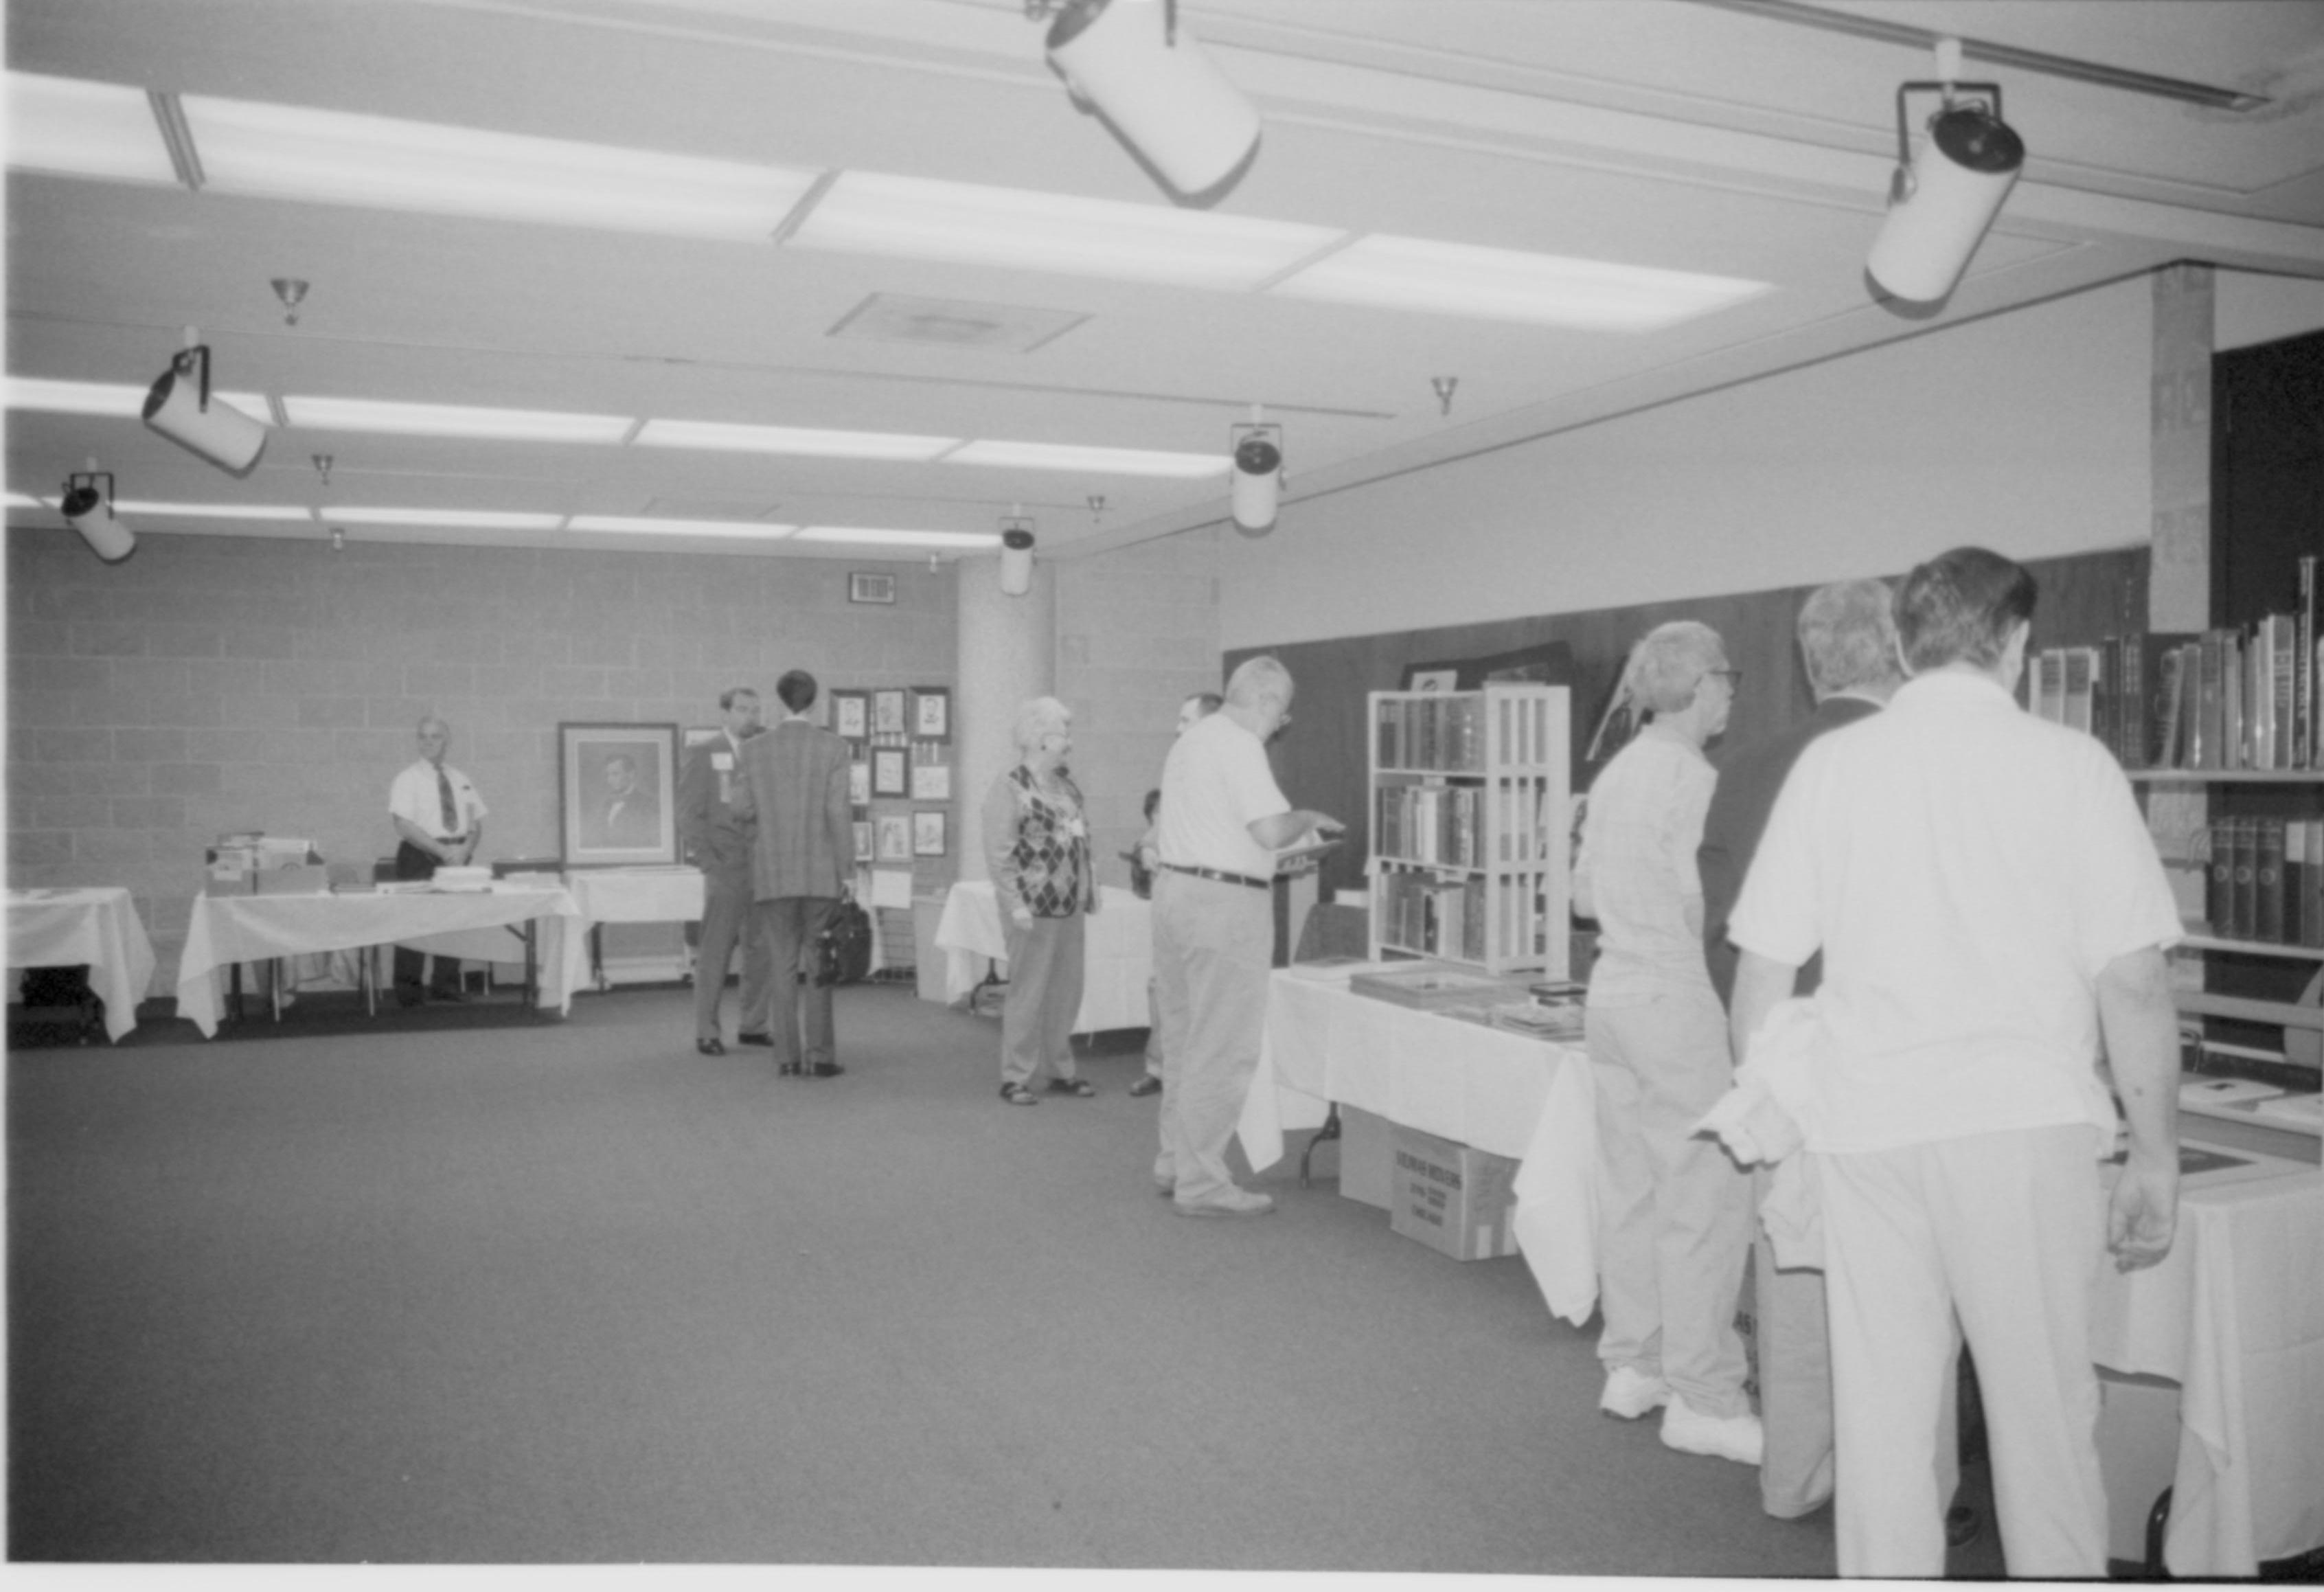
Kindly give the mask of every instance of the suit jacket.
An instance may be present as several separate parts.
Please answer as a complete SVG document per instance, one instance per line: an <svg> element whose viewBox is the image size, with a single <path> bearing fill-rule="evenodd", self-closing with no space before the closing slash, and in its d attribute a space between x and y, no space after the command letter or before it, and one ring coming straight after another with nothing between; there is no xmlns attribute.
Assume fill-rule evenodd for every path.
<svg viewBox="0 0 2324 1592"><path fill-rule="evenodd" d="M733 814L743 824L754 825L751 856L753 896L758 901L798 897L838 897L853 863L853 842L846 743L838 736L800 719L787 719L745 743L733 797Z"/></svg>
<svg viewBox="0 0 2324 1592"><path fill-rule="evenodd" d="M741 756L723 731L716 738L689 750L684 760L678 787L678 824L681 855L708 873L747 876L751 860L751 829L734 814L731 801L742 784ZM721 754L733 754L724 779L714 760Z"/></svg>
<svg viewBox="0 0 2324 1592"><path fill-rule="evenodd" d="M656 798L652 792L640 787L618 801L609 796L604 799L593 825L586 825L583 844L613 848L652 847L659 838L660 824Z"/></svg>
<svg viewBox="0 0 2324 1592"><path fill-rule="evenodd" d="M1880 711L1877 704L1858 697L1833 697L1821 702L1809 718L1770 738L1735 751L1722 761L1697 855L1703 892L1706 963L1722 1004L1730 1003L1739 955L1728 939L1728 925L1757 846L1789 771L1807 745L1827 732ZM1821 980L1820 954L1803 968L1796 989L1805 995Z"/></svg>

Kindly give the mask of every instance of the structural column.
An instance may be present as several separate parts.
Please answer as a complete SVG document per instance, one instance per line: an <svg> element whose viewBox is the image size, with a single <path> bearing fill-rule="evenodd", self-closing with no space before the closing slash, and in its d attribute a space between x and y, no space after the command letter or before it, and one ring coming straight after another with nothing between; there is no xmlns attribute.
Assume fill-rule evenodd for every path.
<svg viewBox="0 0 2324 1592"><path fill-rule="evenodd" d="M2215 272L2209 266L2184 263L2161 269L2153 278L2153 350L2150 385L2150 471L2151 547L2148 626L2152 631L2200 632L2210 624L2212 361L2215 329ZM2148 791L2148 817L2182 916L2198 920L2205 916L2204 864L2196 839L2207 826L2208 794L2203 786L2159 784ZM2202 958L2174 957L2174 977L2186 988L2200 988Z"/></svg>
<svg viewBox="0 0 2324 1592"><path fill-rule="evenodd" d="M959 879L977 881L990 877L981 842L983 800L991 783L1018 760L1012 727L1019 706L1028 698L1055 694L1056 581L1045 560L1035 559L1030 592L1019 598L1002 594L997 557L964 559L957 569L957 658L954 739L955 810L959 815Z"/></svg>

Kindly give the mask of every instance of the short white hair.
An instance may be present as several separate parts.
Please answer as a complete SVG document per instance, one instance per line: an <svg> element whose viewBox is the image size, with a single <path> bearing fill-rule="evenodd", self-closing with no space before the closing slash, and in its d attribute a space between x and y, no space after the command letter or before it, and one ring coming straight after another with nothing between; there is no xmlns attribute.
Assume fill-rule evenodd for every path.
<svg viewBox="0 0 2324 1592"><path fill-rule="evenodd" d="M1020 755L1030 755L1047 734L1067 732L1072 716L1071 711L1059 700L1052 696L1040 696L1022 703L1017 711L1014 722L1014 740Z"/></svg>
<svg viewBox="0 0 2324 1592"><path fill-rule="evenodd" d="M1621 679L1629 700L1639 707L1657 713L1677 713L1689 705L1702 677L1727 666L1723 642L1715 630L1696 621L1674 621L1654 628L1634 646Z"/></svg>
<svg viewBox="0 0 2324 1592"><path fill-rule="evenodd" d="M1231 673L1223 695L1228 704L1240 707L1254 707L1263 695L1273 695L1287 703L1296 689L1290 673L1279 660L1270 655L1259 655L1247 659Z"/></svg>

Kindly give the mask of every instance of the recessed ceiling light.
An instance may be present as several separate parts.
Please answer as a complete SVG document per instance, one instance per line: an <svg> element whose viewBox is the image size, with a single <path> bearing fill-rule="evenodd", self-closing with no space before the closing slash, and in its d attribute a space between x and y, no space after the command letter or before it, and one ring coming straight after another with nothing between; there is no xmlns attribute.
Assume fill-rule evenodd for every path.
<svg viewBox="0 0 2324 1592"><path fill-rule="evenodd" d="M217 192L687 236L759 241L766 240L816 180L817 172L373 116L185 95L182 112L199 150L206 188Z"/></svg>
<svg viewBox="0 0 2324 1592"><path fill-rule="evenodd" d="M997 534L923 530L812 526L800 529L793 539L799 541L857 543L862 545L880 545L963 548L985 548L1000 546L1001 538Z"/></svg>
<svg viewBox="0 0 2324 1592"><path fill-rule="evenodd" d="M230 505L129 501L121 501L115 505L119 511L144 516L235 519L257 520L308 520L313 517L313 511L304 506L272 505Z"/></svg>
<svg viewBox="0 0 2324 1592"><path fill-rule="evenodd" d="M1720 310L1770 290L1768 283L1524 252L1371 235L1299 271L1269 290L1288 296L1336 302L1613 331L1649 332Z"/></svg>
<svg viewBox="0 0 2324 1592"><path fill-rule="evenodd" d="M960 438L650 419L633 439L638 446L913 461L927 461L958 446Z"/></svg>
<svg viewBox="0 0 2324 1592"><path fill-rule="evenodd" d="M7 408L14 409L139 419L151 385L89 382L11 376L5 384ZM251 418L263 421L272 413L265 394L219 391L213 391L212 400L224 400Z"/></svg>
<svg viewBox="0 0 2324 1592"><path fill-rule="evenodd" d="M329 519L356 523L424 526L465 526L483 529L549 530L557 529L565 518L560 514L441 509L333 507L327 511Z"/></svg>
<svg viewBox="0 0 2324 1592"><path fill-rule="evenodd" d="M568 531L777 539L788 537L798 528L790 525L752 521L712 520L669 518L585 515L576 515L565 526Z"/></svg>
<svg viewBox="0 0 2324 1592"><path fill-rule="evenodd" d="M842 174L786 241L796 246L1232 290L1253 289L1345 235L1338 229L1192 210L972 184L852 171Z"/></svg>
<svg viewBox="0 0 2324 1592"><path fill-rule="evenodd" d="M176 185L178 177L145 91L136 87L13 71L6 74L6 161L12 168L73 176Z"/></svg>
<svg viewBox="0 0 2324 1592"><path fill-rule="evenodd" d="M944 463L1062 470L1104 474L1181 477L1199 477L1223 474L1232 464L1227 453L1203 454L977 439L944 456Z"/></svg>
<svg viewBox="0 0 2324 1592"><path fill-rule="evenodd" d="M635 424L633 417L584 414L495 408L286 395L282 400L287 423L292 427L396 434L558 442L619 444Z"/></svg>

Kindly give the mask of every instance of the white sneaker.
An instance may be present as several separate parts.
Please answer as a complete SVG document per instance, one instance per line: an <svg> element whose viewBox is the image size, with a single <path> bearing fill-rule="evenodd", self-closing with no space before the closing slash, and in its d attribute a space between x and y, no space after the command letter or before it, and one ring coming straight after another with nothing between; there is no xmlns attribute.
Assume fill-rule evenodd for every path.
<svg viewBox="0 0 2324 1592"><path fill-rule="evenodd" d="M1665 1445L1682 1451L1724 1459L1756 1467L1762 1462L1764 1440L1760 1419L1750 1413L1724 1419L1702 1414L1692 1410L1683 1400L1673 1398L1665 1406L1660 1435Z"/></svg>
<svg viewBox="0 0 2324 1592"><path fill-rule="evenodd" d="M1636 1420L1669 1403L1671 1395L1667 1383L1662 1377L1647 1376L1630 1367L1618 1367L1609 1376L1599 1404L1602 1413L1626 1420Z"/></svg>

